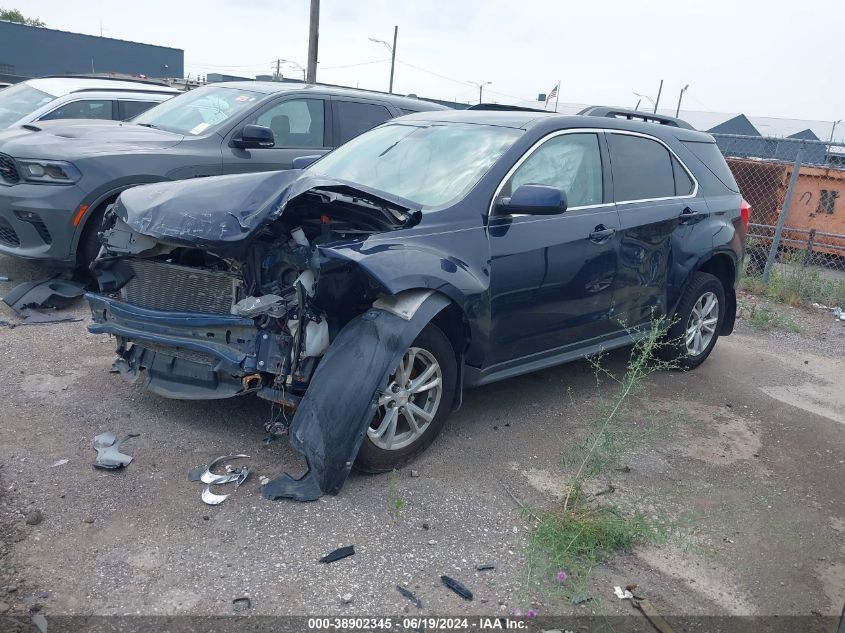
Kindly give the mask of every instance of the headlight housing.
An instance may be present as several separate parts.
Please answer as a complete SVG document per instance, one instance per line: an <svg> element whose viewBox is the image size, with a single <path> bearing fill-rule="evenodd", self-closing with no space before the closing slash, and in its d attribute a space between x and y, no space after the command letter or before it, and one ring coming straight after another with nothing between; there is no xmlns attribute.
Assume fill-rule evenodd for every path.
<svg viewBox="0 0 845 633"><path fill-rule="evenodd" d="M53 160L27 159L15 159L22 179L28 182L50 184L72 184L80 180L81 174L77 168L69 162Z"/></svg>

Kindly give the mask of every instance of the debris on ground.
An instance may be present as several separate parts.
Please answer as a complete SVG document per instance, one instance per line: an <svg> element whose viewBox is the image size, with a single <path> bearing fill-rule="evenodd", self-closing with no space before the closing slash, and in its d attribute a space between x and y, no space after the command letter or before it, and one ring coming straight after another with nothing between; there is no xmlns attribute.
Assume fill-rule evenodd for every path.
<svg viewBox="0 0 845 633"><path fill-rule="evenodd" d="M671 626L668 623L656 610L649 600L645 599L635 599L630 602L633 606L640 610L656 629L662 633L675 633Z"/></svg>
<svg viewBox="0 0 845 633"><path fill-rule="evenodd" d="M495 569L495 564L491 563L481 563L476 565L476 570L481 571L491 570Z"/></svg>
<svg viewBox="0 0 845 633"><path fill-rule="evenodd" d="M621 600L629 600L634 598L634 597L631 591L627 589L623 589L623 588L619 586L614 586L614 592L617 598Z"/></svg>
<svg viewBox="0 0 845 633"><path fill-rule="evenodd" d="M473 595L471 591L460 582L446 575L442 575L441 580L445 586L463 598L469 601L473 601Z"/></svg>
<svg viewBox="0 0 845 633"><path fill-rule="evenodd" d="M12 289L3 297L3 301L12 308L21 319L24 324L34 324L53 323L67 321L80 321L83 319L67 315L57 315L53 313L42 312L41 309L50 308L61 309L68 306L81 297L85 291L84 284L55 276L45 280L22 283Z"/></svg>
<svg viewBox="0 0 845 633"><path fill-rule="evenodd" d="M416 478L420 476L420 472L418 470L412 469L410 473L410 474L412 478Z"/></svg>
<svg viewBox="0 0 845 633"><path fill-rule="evenodd" d="M40 633L48 633L48 623L45 616L39 613L34 613L30 616L33 624L36 626Z"/></svg>
<svg viewBox="0 0 845 633"><path fill-rule="evenodd" d="M226 474L217 474L212 472L212 468L221 463L237 459L249 458L250 456L243 454L220 456L207 465L195 468L188 473L188 481L199 482L207 484L201 494L202 501L208 505L218 505L227 499L230 495L219 495L211 492L211 486L232 483L236 484L235 489L239 488L248 478L252 471L246 466L235 468L227 463L225 468Z"/></svg>
<svg viewBox="0 0 845 633"><path fill-rule="evenodd" d="M233 613L242 613L246 611L251 608L251 601L249 597L244 596L233 600Z"/></svg>
<svg viewBox="0 0 845 633"><path fill-rule="evenodd" d="M131 462L133 458L120 452L120 448L123 443L130 439L141 435L136 433L130 433L118 440L114 431L109 431L99 435L94 438L94 447L97 452L97 456L94 463L97 468L114 470L128 466Z"/></svg>
<svg viewBox="0 0 845 633"><path fill-rule="evenodd" d="M54 468L68 463L70 459L64 458L66 459L61 459L50 465L50 468Z"/></svg>
<svg viewBox="0 0 845 633"><path fill-rule="evenodd" d="M39 510L36 509L29 512L25 515L25 522L27 525L34 526L40 524L43 520L43 513Z"/></svg>
<svg viewBox="0 0 845 633"><path fill-rule="evenodd" d="M350 604L353 600L353 594L349 593L348 593L341 596L341 599L344 604Z"/></svg>
<svg viewBox="0 0 845 633"><path fill-rule="evenodd" d="M421 600L414 594L409 590L405 588L400 585L395 586L400 593L404 597L410 601L420 610L423 606Z"/></svg>
<svg viewBox="0 0 845 633"><path fill-rule="evenodd" d="M319 559L319 563L331 563L353 555L355 555L354 546L346 546L337 549Z"/></svg>

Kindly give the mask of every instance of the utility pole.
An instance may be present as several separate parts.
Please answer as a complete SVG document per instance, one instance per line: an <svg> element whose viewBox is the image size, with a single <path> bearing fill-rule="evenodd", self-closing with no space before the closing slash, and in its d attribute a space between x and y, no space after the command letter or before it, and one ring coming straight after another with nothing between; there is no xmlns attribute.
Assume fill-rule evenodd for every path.
<svg viewBox="0 0 845 633"><path fill-rule="evenodd" d="M660 82L657 98L654 104L654 112L656 115L662 91L663 84L663 80L661 78Z"/></svg>
<svg viewBox="0 0 845 633"><path fill-rule="evenodd" d="M308 58L307 65L306 82L311 84L316 83L316 77L318 53L319 24L320 0L310 0L310 18L309 35Z"/></svg>
<svg viewBox="0 0 845 633"><path fill-rule="evenodd" d="M274 81L280 81L281 76L280 73L280 68L281 60L277 59L276 67L276 71L274 79Z"/></svg>
<svg viewBox="0 0 845 633"><path fill-rule="evenodd" d="M842 122L842 118L838 120L833 122L832 125L831 133L829 142L832 143L834 139L834 136L835 130L838 124Z"/></svg>
<svg viewBox="0 0 845 633"><path fill-rule="evenodd" d="M394 71L395 67L396 51L398 32L398 25L395 25L394 29L394 33L393 44L391 51L391 68L390 72L389 93L391 94L393 93Z"/></svg>
<svg viewBox="0 0 845 633"><path fill-rule="evenodd" d="M689 83L681 89L676 110L676 119L679 115L679 113L683 96L685 92L689 87Z"/></svg>

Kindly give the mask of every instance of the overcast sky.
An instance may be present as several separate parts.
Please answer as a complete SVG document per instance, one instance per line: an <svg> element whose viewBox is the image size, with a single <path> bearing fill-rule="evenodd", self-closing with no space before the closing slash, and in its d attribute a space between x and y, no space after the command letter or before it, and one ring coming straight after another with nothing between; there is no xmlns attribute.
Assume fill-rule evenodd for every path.
<svg viewBox="0 0 845 633"><path fill-rule="evenodd" d="M553 1L529 0L322 0L318 80L387 91L389 74L389 51L368 37L391 41L395 24L399 27L394 91L462 101L477 100L478 90L469 81L493 83L485 88L485 101L513 102L547 92L561 79L560 102L635 106L635 91L655 97L660 79L665 80L661 106L675 107L681 87L690 84L683 105L692 109L765 116L833 120L845 117L845 51L840 42L845 6L843 0L699 0L626 0ZM17 8L57 29L86 33L111 37L180 48L185 50L186 73L226 72L250 77L271 71L277 57L306 65L309 0L145 0L135 3L94 0L18 0ZM294 67L283 65L285 75L302 76Z"/></svg>

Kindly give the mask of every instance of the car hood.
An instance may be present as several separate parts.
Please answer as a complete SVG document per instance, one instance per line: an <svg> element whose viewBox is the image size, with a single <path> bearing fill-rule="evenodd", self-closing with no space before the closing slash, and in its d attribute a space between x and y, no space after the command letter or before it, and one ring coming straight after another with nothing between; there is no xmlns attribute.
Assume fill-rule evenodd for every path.
<svg viewBox="0 0 845 633"><path fill-rule="evenodd" d="M22 158L40 158L68 160L89 155L132 152L141 152L170 148L185 139L183 135L124 122L80 120L62 120L58 121L45 121L0 131L0 152Z"/></svg>
<svg viewBox="0 0 845 633"><path fill-rule="evenodd" d="M115 207L115 213L134 231L162 241L200 246L214 246L243 242L265 225L280 217L290 202L306 194L313 196L316 202L330 205L335 202L362 208L378 217L387 229L417 225L421 216L419 206L405 199L353 183L312 175L306 170L283 171L224 176L143 185L123 191Z"/></svg>

